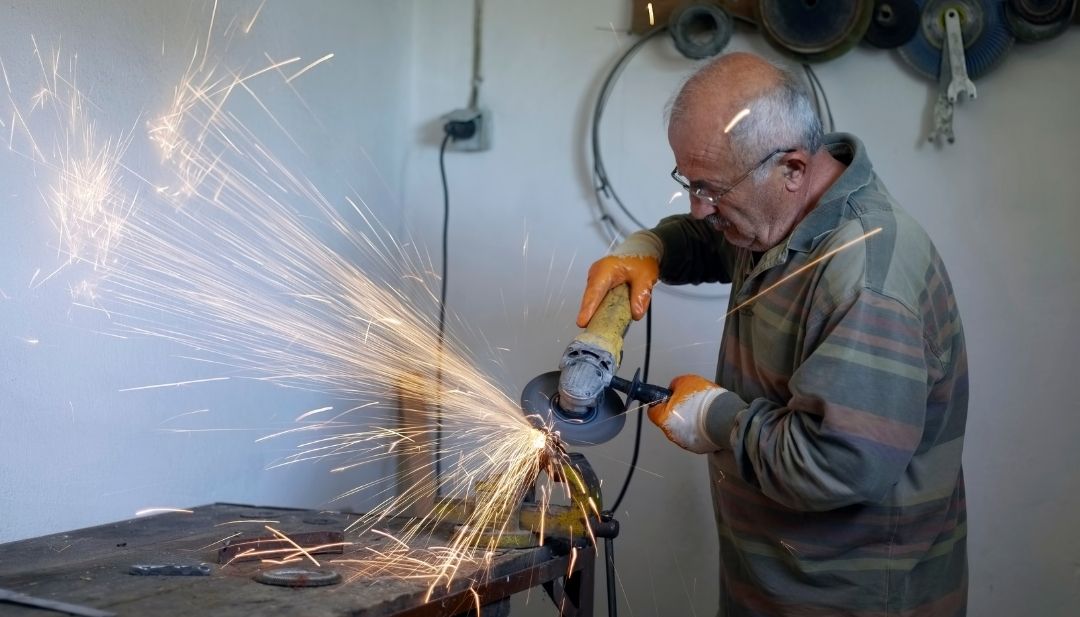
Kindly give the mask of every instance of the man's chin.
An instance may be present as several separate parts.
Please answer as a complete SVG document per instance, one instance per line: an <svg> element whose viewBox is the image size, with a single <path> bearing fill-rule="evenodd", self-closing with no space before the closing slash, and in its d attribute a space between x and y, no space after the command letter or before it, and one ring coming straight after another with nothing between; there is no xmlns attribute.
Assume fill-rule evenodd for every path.
<svg viewBox="0 0 1080 617"><path fill-rule="evenodd" d="M741 235L729 225L729 226L718 230L724 237L728 244L740 248L749 248L750 244L752 244L752 239Z"/></svg>

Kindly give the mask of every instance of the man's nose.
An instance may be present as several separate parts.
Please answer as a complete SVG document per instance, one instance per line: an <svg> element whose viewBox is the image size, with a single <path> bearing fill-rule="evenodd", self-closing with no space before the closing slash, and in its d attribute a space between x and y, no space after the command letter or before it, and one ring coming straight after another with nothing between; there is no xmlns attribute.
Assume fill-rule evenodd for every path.
<svg viewBox="0 0 1080 617"><path fill-rule="evenodd" d="M703 199L694 195L690 195L690 214L693 219L700 220L704 219L709 215L715 213L715 207L707 202Z"/></svg>

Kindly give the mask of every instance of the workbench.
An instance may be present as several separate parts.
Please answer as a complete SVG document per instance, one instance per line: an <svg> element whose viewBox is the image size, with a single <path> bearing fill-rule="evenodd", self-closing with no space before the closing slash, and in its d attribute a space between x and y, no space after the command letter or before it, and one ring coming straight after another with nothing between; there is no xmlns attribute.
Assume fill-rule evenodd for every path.
<svg viewBox="0 0 1080 617"><path fill-rule="evenodd" d="M273 566L257 561L236 561L227 565L217 564L224 537L244 529L267 533L260 521L277 521L272 526L287 535L331 530L342 531L359 517L355 514L223 504L194 507L191 512L171 512L0 545L0 598L6 591L127 616L233 616L384 617L452 616L474 614L476 605L502 608L481 613L486 616L508 611L507 597L541 585L555 603L551 613L572 616L592 616L596 552L590 545L566 551L556 545L495 551L484 566L464 563L450 586L440 585L429 595L429 581L395 576L351 577L349 569L341 569L341 583L319 587L277 586L259 583L253 577ZM364 548L383 536L348 532L342 555L315 555L323 568L335 569L333 561L371 553ZM151 564L195 567L211 563L209 576L132 575L131 566ZM0 600L0 616L42 617L65 614ZM446 543L446 536L422 539L431 547ZM537 592L536 601L548 602L543 592ZM386 530L392 534L395 521L389 521Z"/></svg>

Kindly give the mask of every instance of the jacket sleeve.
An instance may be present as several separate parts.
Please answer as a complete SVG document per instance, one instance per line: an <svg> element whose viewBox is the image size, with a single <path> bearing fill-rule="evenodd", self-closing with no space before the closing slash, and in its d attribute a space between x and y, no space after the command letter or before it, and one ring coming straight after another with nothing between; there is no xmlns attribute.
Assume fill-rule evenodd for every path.
<svg viewBox="0 0 1080 617"><path fill-rule="evenodd" d="M874 291L862 288L818 321L811 330L818 332L807 344L810 350L789 380L790 399L782 404L761 398L746 402L730 391L719 397L710 410L706 428L731 445L741 476L777 502L802 511L829 510L857 503L880 503L899 480L922 440L933 354L927 352L918 315L898 301Z"/></svg>
<svg viewBox="0 0 1080 617"><path fill-rule="evenodd" d="M660 279L665 283L675 285L713 282L730 283L735 250L727 243L723 236L703 221L693 219L688 215L675 215L663 219L651 231L663 242L664 250L660 266Z"/></svg>

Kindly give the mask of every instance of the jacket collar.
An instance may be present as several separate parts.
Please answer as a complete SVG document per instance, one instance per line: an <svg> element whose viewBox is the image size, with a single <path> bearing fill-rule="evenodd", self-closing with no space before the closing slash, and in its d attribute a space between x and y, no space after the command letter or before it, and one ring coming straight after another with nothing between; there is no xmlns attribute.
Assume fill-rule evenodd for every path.
<svg viewBox="0 0 1080 617"><path fill-rule="evenodd" d="M844 133L833 133L825 136L823 147L836 159L846 164L847 168L830 187L816 205L789 235L787 240L776 248L784 247L783 252L790 250L802 252L809 252L820 238L837 228L842 221L844 209L851 195L869 184L873 176L873 169L862 142L855 136Z"/></svg>

